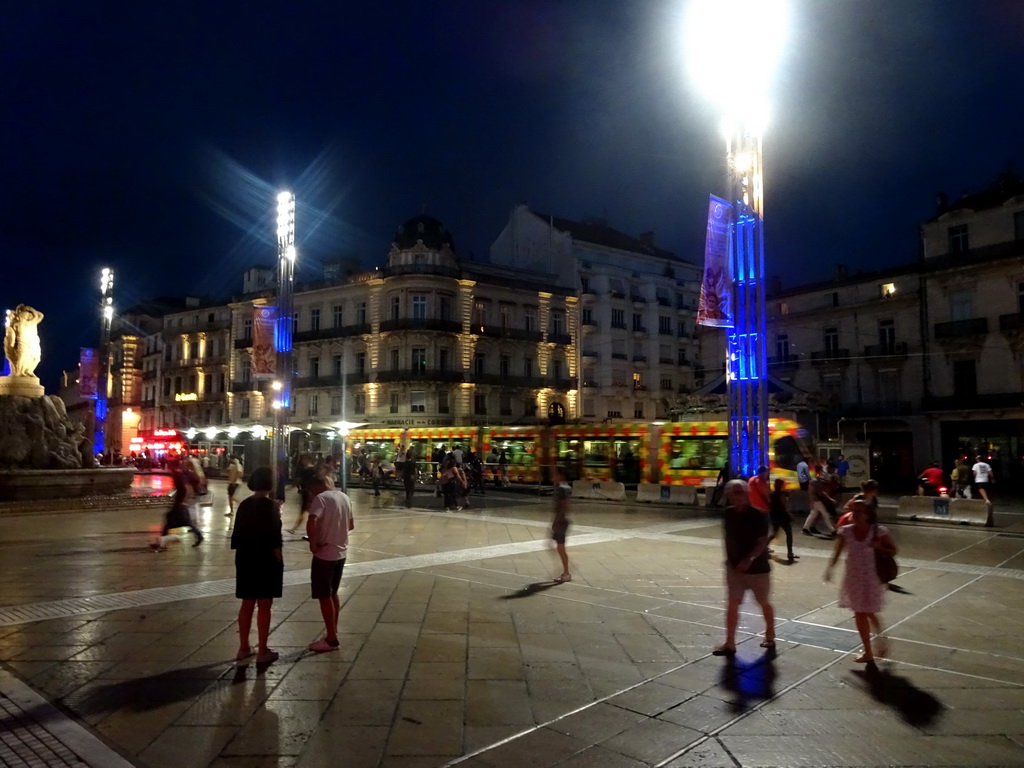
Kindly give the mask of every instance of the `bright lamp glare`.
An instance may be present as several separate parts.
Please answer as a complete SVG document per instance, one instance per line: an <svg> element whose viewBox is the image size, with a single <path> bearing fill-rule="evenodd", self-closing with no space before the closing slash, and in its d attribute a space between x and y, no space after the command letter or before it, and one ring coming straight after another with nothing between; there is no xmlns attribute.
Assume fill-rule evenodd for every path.
<svg viewBox="0 0 1024 768"><path fill-rule="evenodd" d="M296 257L296 249L294 245L288 245L285 251L285 255L290 261L295 261Z"/></svg>
<svg viewBox="0 0 1024 768"><path fill-rule="evenodd" d="M706 95L727 115L739 118L757 128L763 127L770 87L786 43L788 24L788 0L691 0L686 18L685 49L688 70L698 88Z"/></svg>
<svg viewBox="0 0 1024 768"><path fill-rule="evenodd" d="M281 205L286 205L290 202L292 198L292 194L288 191L283 191L278 194L277 198L277 202Z"/></svg>

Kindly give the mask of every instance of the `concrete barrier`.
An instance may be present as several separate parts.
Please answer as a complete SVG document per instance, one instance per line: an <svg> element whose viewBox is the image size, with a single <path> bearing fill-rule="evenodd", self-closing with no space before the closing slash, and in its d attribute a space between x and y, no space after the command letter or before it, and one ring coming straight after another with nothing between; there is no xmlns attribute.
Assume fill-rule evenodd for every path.
<svg viewBox="0 0 1024 768"><path fill-rule="evenodd" d="M991 505L980 499L969 499L917 496L899 497L897 518L901 519L922 520L963 524L973 524L991 527L994 523Z"/></svg>
<svg viewBox="0 0 1024 768"><path fill-rule="evenodd" d="M572 498L585 498L621 501L625 499L625 487L623 483L613 482L598 482L582 480L577 480L572 482Z"/></svg>
<svg viewBox="0 0 1024 768"><path fill-rule="evenodd" d="M691 486L669 485L660 485L644 483L639 483L636 498L638 502L664 502L691 505L697 505L697 489Z"/></svg>

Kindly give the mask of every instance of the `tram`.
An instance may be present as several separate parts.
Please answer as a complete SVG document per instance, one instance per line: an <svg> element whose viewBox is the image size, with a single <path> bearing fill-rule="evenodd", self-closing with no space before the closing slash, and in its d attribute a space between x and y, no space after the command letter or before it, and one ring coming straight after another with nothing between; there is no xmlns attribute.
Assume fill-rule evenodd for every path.
<svg viewBox="0 0 1024 768"><path fill-rule="evenodd" d="M565 468L569 480L613 481L631 485L643 482L667 485L707 486L714 483L729 457L728 422L723 420L691 421L543 426L481 426L430 428L364 428L351 430L348 441L354 452L393 462L398 446L413 445L419 462L429 461L435 448L450 450L459 445L465 453L472 451L484 461L487 479L495 480L504 465L509 483L536 484L547 480L549 469L557 463ZM815 455L809 433L793 420L771 417L768 426L771 474L795 484L797 463L803 458Z"/></svg>

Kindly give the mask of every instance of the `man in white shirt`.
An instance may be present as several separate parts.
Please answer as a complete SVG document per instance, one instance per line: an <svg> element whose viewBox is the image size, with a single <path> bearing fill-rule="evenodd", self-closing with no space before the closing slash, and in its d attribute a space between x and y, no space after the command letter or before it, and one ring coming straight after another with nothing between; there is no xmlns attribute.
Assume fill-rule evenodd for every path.
<svg viewBox="0 0 1024 768"><path fill-rule="evenodd" d="M351 502L348 496L339 490L329 488L322 477L317 476L311 483L310 490L314 497L310 506L306 530L312 555L311 574L311 597L319 601L326 632L325 637L309 645L308 649L318 654L336 650L340 647L337 632L340 609L338 592L345 562L350 531L354 529Z"/></svg>
<svg viewBox="0 0 1024 768"><path fill-rule="evenodd" d="M456 445L452 452L454 458L457 465L460 466L463 464L463 460L464 456L461 446Z"/></svg>
<svg viewBox="0 0 1024 768"><path fill-rule="evenodd" d="M976 458L976 462L972 467L975 494L979 494L986 502L990 501L988 493L993 477L993 471L990 465L985 461L983 456L979 455Z"/></svg>

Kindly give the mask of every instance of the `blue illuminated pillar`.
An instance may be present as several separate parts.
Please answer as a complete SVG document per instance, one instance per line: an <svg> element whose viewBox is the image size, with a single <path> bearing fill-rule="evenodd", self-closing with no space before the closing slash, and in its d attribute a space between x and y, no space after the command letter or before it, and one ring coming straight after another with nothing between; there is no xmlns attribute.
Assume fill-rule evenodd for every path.
<svg viewBox="0 0 1024 768"><path fill-rule="evenodd" d="M769 466L767 348L765 321L765 296L763 192L761 136L740 127L727 136L727 159L732 212L729 252L733 284L734 327L729 330L727 339L727 380L730 439L730 465L733 476L747 478L755 474L759 465Z"/></svg>
<svg viewBox="0 0 1024 768"><path fill-rule="evenodd" d="M107 448L107 423L111 373L110 348L111 333L114 310L112 293L114 281L114 272L108 268L102 268L100 277L101 299L101 336L99 369L95 405L95 422L93 452L103 454ZM112 453L109 462L114 462Z"/></svg>
<svg viewBox="0 0 1024 768"><path fill-rule="evenodd" d="M295 237L295 198L291 192L281 192L277 198L278 277L277 289L278 317L275 331L276 365L277 379L275 383L275 422L274 441L276 450L278 491L279 498L283 498L288 468L288 454L287 425L290 412L294 369L293 349L294 313L294 268L296 256Z"/></svg>

